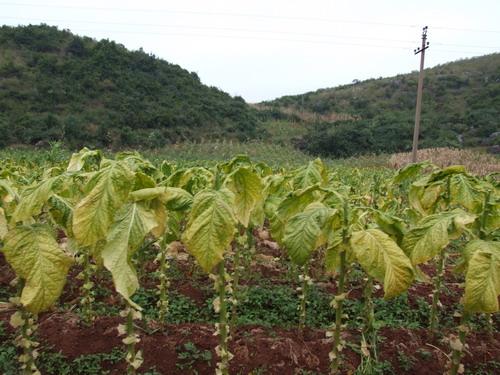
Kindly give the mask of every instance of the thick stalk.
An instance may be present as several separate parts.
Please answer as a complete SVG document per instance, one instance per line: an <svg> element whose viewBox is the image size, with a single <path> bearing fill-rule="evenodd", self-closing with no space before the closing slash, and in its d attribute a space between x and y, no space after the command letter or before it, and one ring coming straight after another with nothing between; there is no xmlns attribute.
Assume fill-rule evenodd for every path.
<svg viewBox="0 0 500 375"><path fill-rule="evenodd" d="M170 284L168 277L168 271L170 266L167 257L167 253L168 245L166 246L162 242L162 248L160 252L159 261L159 270L160 286L159 284L158 289L159 298L157 303L158 311L158 321L162 324L164 324L169 308L168 291Z"/></svg>
<svg viewBox="0 0 500 375"><path fill-rule="evenodd" d="M39 375L41 374L36 365L35 361L38 356L38 352L36 348L39 346L39 343L33 340L34 333L37 328L36 322L37 316L30 313L21 305L19 297L9 299L11 303L16 306L18 310L11 316L10 321L11 326L17 330L18 334L13 341L15 345L22 350L22 354L18 356L18 361L20 364L20 375ZM17 295L20 296L24 287L24 280L18 278L17 285L18 292Z"/></svg>
<svg viewBox="0 0 500 375"><path fill-rule="evenodd" d="M439 298L444 275L444 272L446 260L446 254L444 248L440 253L439 257L437 261L436 270L436 275L433 280L434 284L433 296L432 303L430 321L430 329L434 335L437 331L439 322L439 307L440 303Z"/></svg>
<svg viewBox="0 0 500 375"><path fill-rule="evenodd" d="M135 332L134 320L138 320L142 319L142 314L137 310L127 300L127 307L120 312L120 316L125 317L125 324L120 324L118 327L118 332L119 336L126 336L121 340L126 346L126 355L125 359L127 363L127 375L137 375L137 369L142 365L143 361L142 352L136 349L136 345L140 342L140 336Z"/></svg>
<svg viewBox="0 0 500 375"><path fill-rule="evenodd" d="M349 240L348 235L348 207L347 202L344 202L343 213L342 245L340 253L338 284L337 293L333 302L333 306L335 309L336 314L335 319L334 344L333 349L330 353L331 369L331 373L334 374L338 373L340 369L341 359L341 354L344 344L341 339L342 322L343 312L343 302L345 298L344 288L345 290L346 264L346 249Z"/></svg>
<svg viewBox="0 0 500 375"><path fill-rule="evenodd" d="M307 262L302 268L302 272L299 276L299 281L301 282L301 286L296 289L300 292L299 299L300 299L299 312L300 310L299 319L299 329L302 331L305 327L307 311L307 299L308 295L309 287L312 281L309 275L309 265Z"/></svg>
<svg viewBox="0 0 500 375"><path fill-rule="evenodd" d="M345 276L345 269L346 257L345 250L341 250L340 255L339 276L337 294L334 299L335 317L334 344L332 352L330 353L331 367L331 371L334 375L339 372L341 361L341 353L343 348L343 344L341 341L342 319L343 311L344 290Z"/></svg>
<svg viewBox="0 0 500 375"><path fill-rule="evenodd" d="M40 344L32 339L37 326L36 323L36 315L32 315L22 308L21 313L23 321L21 328L21 335L16 338L17 343L23 350L23 354L19 357L19 361L21 364L21 375L37 375L41 374L36 365L35 361L38 356L38 352L36 348Z"/></svg>
<svg viewBox="0 0 500 375"><path fill-rule="evenodd" d="M233 285L233 294L231 302L232 302L231 307L231 311L230 330L231 334L234 334L235 328L237 324L237 318L238 318L237 314L239 298L239 289L240 263L240 248L239 249L240 243L238 243L238 247L234 255L233 262L233 273L232 277Z"/></svg>
<svg viewBox="0 0 500 375"><path fill-rule="evenodd" d="M450 374L455 375L463 373L463 369L461 369L461 364L460 364L466 342L465 342L468 329L467 323L469 318L468 314L464 312L461 319L461 323L459 327L458 326L459 334L458 340L457 342L456 337L451 339L450 343L452 347L453 351L452 352Z"/></svg>
<svg viewBox="0 0 500 375"><path fill-rule="evenodd" d="M228 349L229 334L228 329L228 323L226 293L226 281L227 277L225 269L224 260L219 264L218 275L215 285L218 291L219 305L219 322L217 326L219 338L219 345L216 349L216 352L220 360L217 364L217 373L224 375L229 375L229 362L231 358L231 354Z"/></svg>
<svg viewBox="0 0 500 375"><path fill-rule="evenodd" d="M376 330L374 324L374 306L372 296L373 298L373 278L369 275L364 288L364 327L363 332L365 337L367 337L369 354L370 352L376 360L377 358L377 353L376 346L377 342L376 337Z"/></svg>
<svg viewBox="0 0 500 375"><path fill-rule="evenodd" d="M490 213L490 210L488 206L488 202L490 197L491 192L487 191L486 195L485 193L485 198L483 206L483 210L480 219L479 239L485 239L487 235L485 227L487 218Z"/></svg>

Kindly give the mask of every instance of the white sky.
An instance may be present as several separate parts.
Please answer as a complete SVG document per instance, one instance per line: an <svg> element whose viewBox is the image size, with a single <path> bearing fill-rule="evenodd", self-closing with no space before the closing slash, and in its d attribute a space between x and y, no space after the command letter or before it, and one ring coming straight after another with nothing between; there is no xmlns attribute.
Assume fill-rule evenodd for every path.
<svg viewBox="0 0 500 375"><path fill-rule="evenodd" d="M426 67L450 61L500 51L500 0L428 0L412 1L404 0L352 1L324 0L246 0L182 0L160 1L100 0L73 1L51 0L0 0L0 23L9 25L46 23L69 29L76 34L115 40L130 49L142 48L146 51L198 74L203 83L218 87L232 95L240 95L250 102L254 102L349 83L354 79L364 79L409 72L418 68L419 57L413 55L413 49L419 46L422 26L429 25L428 35L431 46L426 56Z"/></svg>

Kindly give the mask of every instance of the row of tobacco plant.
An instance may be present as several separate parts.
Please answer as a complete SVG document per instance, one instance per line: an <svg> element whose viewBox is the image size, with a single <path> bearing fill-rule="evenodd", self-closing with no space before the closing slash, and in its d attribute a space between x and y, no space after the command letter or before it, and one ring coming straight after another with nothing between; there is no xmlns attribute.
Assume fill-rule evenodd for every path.
<svg viewBox="0 0 500 375"><path fill-rule="evenodd" d="M37 374L37 343L34 339L38 315L54 306L61 294L72 265L80 264L82 284L80 306L82 324L91 324L95 316L93 275L105 268L111 273L116 291L121 295L123 323L117 329L126 349L127 374L136 374L144 359L137 345L141 340L133 322L142 318L141 309L131 298L140 286L136 271L138 250L150 243L157 242L160 275L157 306L160 323L164 322L169 308L169 245L180 240L197 263L211 277L217 296L213 304L220 318L215 328L220 342L215 349L218 359L216 374L228 374L232 356L229 346L237 319L242 260L252 246L254 229L265 226L283 249L283 254L299 268L300 328L305 326L308 292L314 281L309 270L312 258L323 259L325 272L335 276L337 287L331 305L335 312L335 320L326 333L332 343L329 358L333 374L342 369L344 343L342 334L348 318L342 310L348 291L350 271L357 267L365 271L363 327L360 344L364 367L377 358L373 295L374 286L383 284L384 298L390 299L404 292L415 282L431 282L433 287L429 329L435 333L439 328L439 304L451 241L461 249L454 271L465 276L460 325L448 338L450 349L449 374L463 373L461 359L466 346L469 319L476 313L492 314L499 310L500 278L500 191L497 176L473 177L459 166L440 169L428 163L412 164L394 173L386 171L340 173L326 168L319 159L295 170L274 170L265 164L252 162L244 155L212 168L179 168L165 161L157 167L136 153L122 153L109 160L99 151L84 149L72 156L68 164L44 168L5 160L0 170L0 249L17 276L18 295L2 307L15 310L10 321L19 334L15 341L20 348L19 362L22 374ZM418 268L425 263L435 263L436 273L431 280Z"/></svg>

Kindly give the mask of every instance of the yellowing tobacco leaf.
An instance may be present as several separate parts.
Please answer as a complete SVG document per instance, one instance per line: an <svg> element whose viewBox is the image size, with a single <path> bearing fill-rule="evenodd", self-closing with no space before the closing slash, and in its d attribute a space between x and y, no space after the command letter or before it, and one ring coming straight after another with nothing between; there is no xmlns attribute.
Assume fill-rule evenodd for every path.
<svg viewBox="0 0 500 375"><path fill-rule="evenodd" d="M475 218L462 210L457 209L452 211L427 216L418 223L418 225L407 232L403 239L402 247L405 252L410 258L413 265L424 263L437 255L450 242L450 231L454 237L458 235L463 231L465 225Z"/></svg>
<svg viewBox="0 0 500 375"><path fill-rule="evenodd" d="M286 198L282 200L271 220L270 230L273 237L276 241L281 242L283 237L287 222L294 215L300 212L309 204L317 200L319 194L322 194L318 191L319 187L318 185L314 185L305 189L295 191L289 194Z"/></svg>
<svg viewBox="0 0 500 375"><path fill-rule="evenodd" d="M61 176L58 176L49 178L33 186L27 188L21 193L20 200L13 214L12 218L14 222L24 221L29 219L33 216L40 214L44 205L48 200L53 193L54 195L54 189L61 180Z"/></svg>
<svg viewBox="0 0 500 375"><path fill-rule="evenodd" d="M7 260L18 276L26 281L21 296L21 302L29 312L37 314L46 310L53 305L60 295L66 280L66 276L72 262L72 258L65 254L59 247L49 227L44 225L35 224L31 226L19 226L9 232L5 238L5 244L3 251Z"/></svg>
<svg viewBox="0 0 500 375"><path fill-rule="evenodd" d="M351 248L357 260L366 272L374 278L383 283L384 287L384 297L388 299L396 296L408 289L414 277L414 273L412 265L410 261L401 248L385 233L377 229L369 229L360 231L353 232L350 241Z"/></svg>
<svg viewBox="0 0 500 375"><path fill-rule="evenodd" d="M235 197L234 202L234 211L237 219L244 227L248 227L250 220L250 218L263 196L263 185L260 177L249 167L240 167L229 175L226 183L226 187L233 192Z"/></svg>
<svg viewBox="0 0 500 375"><path fill-rule="evenodd" d="M288 254L294 263L301 265L305 264L310 257L313 251L327 242L327 235L325 232L325 227L328 217L332 210L327 207L323 204L318 202L314 202L307 206L304 211L295 215L289 220L284 232L283 242Z"/></svg>
<svg viewBox="0 0 500 375"><path fill-rule="evenodd" d="M132 187L134 180L134 175L124 163L111 161L106 166L95 174L89 181L86 186L87 194L75 207L73 215L73 231L75 238L80 245L85 246L89 246L105 238L109 227L113 222L116 211L123 205Z"/></svg>
<svg viewBox="0 0 500 375"><path fill-rule="evenodd" d="M195 195L192 208L188 217L188 221L182 239L188 250L196 259L202 269L208 273L223 259L223 255L233 239L237 220L233 213L234 197L233 193L227 189L219 190L205 190L200 192Z"/></svg>
<svg viewBox="0 0 500 375"><path fill-rule="evenodd" d="M468 267L465 280L465 287L464 306L466 311L472 312L493 313L499 311L498 298L500 294L500 243L492 241L474 240L467 245L465 251L465 255L468 260Z"/></svg>
<svg viewBox="0 0 500 375"><path fill-rule="evenodd" d="M116 219L110 229L105 246L102 250L101 254L105 267L111 272L116 289L124 298L129 299L137 289L139 285L136 272L132 264L131 258L135 252L143 242L146 235L154 228L158 225L155 213L140 203L127 203L118 213Z"/></svg>
<svg viewBox="0 0 500 375"><path fill-rule="evenodd" d="M308 165L301 168L296 172L293 178L293 186L295 190L299 189L303 189L313 185L318 184L322 186L328 182L328 178L326 169L322 161L319 158L309 162Z"/></svg>

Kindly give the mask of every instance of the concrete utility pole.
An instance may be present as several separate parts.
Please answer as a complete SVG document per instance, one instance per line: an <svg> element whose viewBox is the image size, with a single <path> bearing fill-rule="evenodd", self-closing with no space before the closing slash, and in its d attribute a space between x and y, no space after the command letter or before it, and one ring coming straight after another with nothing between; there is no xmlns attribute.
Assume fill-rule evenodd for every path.
<svg viewBox="0 0 500 375"><path fill-rule="evenodd" d="M423 86L424 70L424 66L425 50L429 47L429 43L427 40L427 33L428 27L424 26L422 34L422 46L414 50L415 55L421 53L420 67L418 84L416 105L415 122L413 138L412 157L412 161L413 163L417 162L417 157L420 122L421 108L422 94Z"/></svg>

